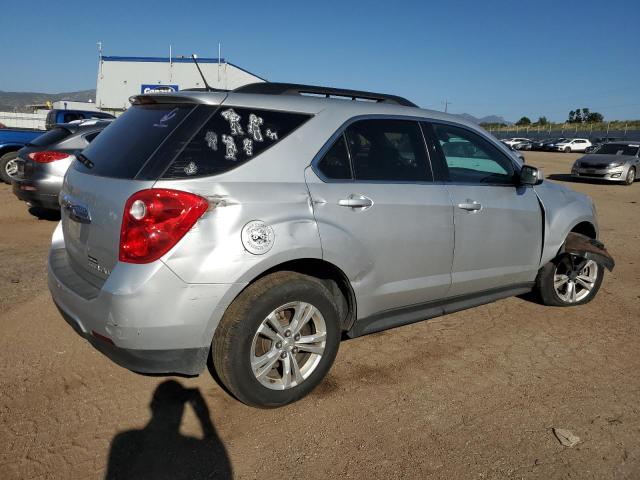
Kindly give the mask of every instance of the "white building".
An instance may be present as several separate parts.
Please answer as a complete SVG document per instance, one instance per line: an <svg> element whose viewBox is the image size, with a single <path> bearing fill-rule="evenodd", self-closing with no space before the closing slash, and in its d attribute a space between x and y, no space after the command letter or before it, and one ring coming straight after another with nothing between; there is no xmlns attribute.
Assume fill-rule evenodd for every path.
<svg viewBox="0 0 640 480"><path fill-rule="evenodd" d="M204 83L191 57L138 57L100 56L95 105L102 110L118 112L130 107L129 96L156 91L177 91L189 88L204 88ZM220 58L197 58L198 63L209 85L214 88L233 89L247 84L266 81L266 80Z"/></svg>

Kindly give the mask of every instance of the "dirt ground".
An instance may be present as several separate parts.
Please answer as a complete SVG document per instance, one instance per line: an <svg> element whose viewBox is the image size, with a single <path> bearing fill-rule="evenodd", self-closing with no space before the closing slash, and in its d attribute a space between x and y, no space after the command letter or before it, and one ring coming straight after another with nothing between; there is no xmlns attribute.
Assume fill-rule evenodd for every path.
<svg viewBox="0 0 640 480"><path fill-rule="evenodd" d="M413 478L474 479L478 478L605 479L640 479L640 246L640 182L632 186L570 182L568 173L575 154L526 153L527 162L544 168L545 175L594 197L598 209L602 238L618 262L614 273L607 274L598 297L586 306L564 309L545 307L526 299L514 298L424 322L344 342L331 373L315 392L296 404L276 410L256 410L240 404L216 385L207 372L196 378L144 377L117 367L77 336L58 314L46 290L45 263L50 236L57 222L35 218L12 194L8 186L0 186L0 479L153 478ZM582 440L573 449L562 446L552 434L553 427L569 429Z"/></svg>

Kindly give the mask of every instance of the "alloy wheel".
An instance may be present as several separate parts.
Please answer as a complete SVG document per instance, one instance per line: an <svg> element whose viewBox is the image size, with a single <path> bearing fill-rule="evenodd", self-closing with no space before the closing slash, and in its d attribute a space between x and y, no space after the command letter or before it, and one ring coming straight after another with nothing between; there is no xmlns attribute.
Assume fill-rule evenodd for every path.
<svg viewBox="0 0 640 480"><path fill-rule="evenodd" d="M591 293L595 286L598 274L598 264L592 260L588 260L571 255L566 255L557 265L554 274L554 289L559 298L566 303L577 303L587 298Z"/></svg>
<svg viewBox="0 0 640 480"><path fill-rule="evenodd" d="M277 308L273 311L263 320L253 338L250 355L250 365L256 379L265 387L275 390L285 390L298 386L314 372L321 360L326 345L327 329L325 321L320 311L310 303L297 301L288 303Z"/></svg>
<svg viewBox="0 0 640 480"><path fill-rule="evenodd" d="M16 159L10 159L5 165L5 171L8 176L13 178L17 175L18 171L18 164Z"/></svg>

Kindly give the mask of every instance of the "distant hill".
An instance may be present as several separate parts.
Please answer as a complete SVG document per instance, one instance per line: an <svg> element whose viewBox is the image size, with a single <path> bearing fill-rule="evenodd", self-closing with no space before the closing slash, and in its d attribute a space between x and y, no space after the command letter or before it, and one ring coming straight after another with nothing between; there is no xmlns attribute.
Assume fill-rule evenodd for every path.
<svg viewBox="0 0 640 480"><path fill-rule="evenodd" d="M62 100L77 101L81 101L85 102L90 100L95 101L95 90L88 90L72 92L55 93L23 92L6 92L0 90L0 111L15 111L24 112L28 111L27 105L43 104L48 100L52 102Z"/></svg>
<svg viewBox="0 0 640 480"><path fill-rule="evenodd" d="M479 118L472 115L465 113L457 114L457 115L467 120L477 124L496 124L503 123L507 125L513 125L513 122L510 122L504 119L504 117L496 115L490 115Z"/></svg>

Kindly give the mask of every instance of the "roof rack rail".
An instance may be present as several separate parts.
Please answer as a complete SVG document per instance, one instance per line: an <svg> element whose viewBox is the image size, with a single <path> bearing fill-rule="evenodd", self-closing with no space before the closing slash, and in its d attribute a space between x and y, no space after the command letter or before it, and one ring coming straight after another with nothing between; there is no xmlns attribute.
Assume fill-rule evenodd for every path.
<svg viewBox="0 0 640 480"><path fill-rule="evenodd" d="M268 82L258 82L256 83L248 84L235 89L233 93L271 94L269 95L303 95L307 94L320 96L349 98L353 100L359 99L385 103L389 103L413 107L418 107L416 104L402 97L393 95L337 88L307 85L286 83Z"/></svg>

